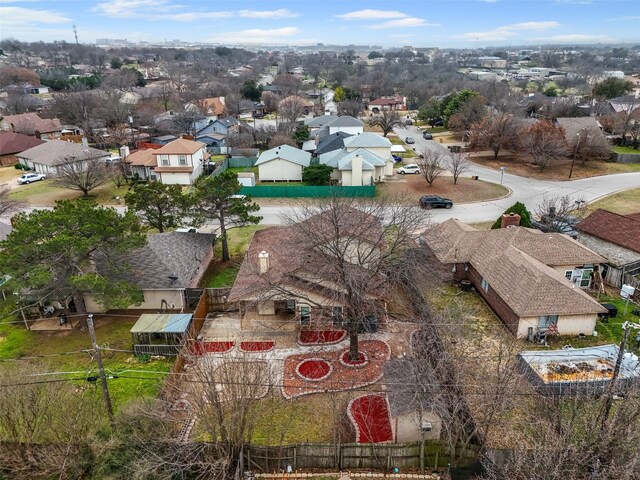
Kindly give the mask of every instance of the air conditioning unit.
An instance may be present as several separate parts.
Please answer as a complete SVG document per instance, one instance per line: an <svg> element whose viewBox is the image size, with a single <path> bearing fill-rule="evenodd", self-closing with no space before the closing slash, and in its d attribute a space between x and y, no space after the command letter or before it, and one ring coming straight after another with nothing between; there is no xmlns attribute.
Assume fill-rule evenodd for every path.
<svg viewBox="0 0 640 480"><path fill-rule="evenodd" d="M421 431L424 432L428 432L432 431L432 426L431 422L429 422L423 421L421 424Z"/></svg>

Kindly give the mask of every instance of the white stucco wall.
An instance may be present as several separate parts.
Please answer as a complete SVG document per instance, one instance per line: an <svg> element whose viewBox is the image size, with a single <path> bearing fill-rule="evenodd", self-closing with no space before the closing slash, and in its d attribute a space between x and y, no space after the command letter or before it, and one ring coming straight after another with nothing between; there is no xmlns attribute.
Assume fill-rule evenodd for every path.
<svg viewBox="0 0 640 480"><path fill-rule="evenodd" d="M342 186L367 186L371 184L373 173L372 171L362 171L362 185L352 185L352 178L351 171L341 171Z"/></svg>
<svg viewBox="0 0 640 480"><path fill-rule="evenodd" d="M259 175L259 181L302 181L302 173L303 167L299 165L280 158L258 165Z"/></svg>
<svg viewBox="0 0 640 480"><path fill-rule="evenodd" d="M182 290L144 290L144 302L140 305L134 305L127 307L130 309L159 309L164 307L162 300L165 300L167 304L166 308L171 309L180 310L182 307ZM85 295L84 298L87 312L98 313L107 311L90 296ZM171 305L175 305L172 309Z"/></svg>
<svg viewBox="0 0 640 480"><path fill-rule="evenodd" d="M168 172L155 172L160 178L161 183L166 184L191 185L191 172L182 172L178 173Z"/></svg>

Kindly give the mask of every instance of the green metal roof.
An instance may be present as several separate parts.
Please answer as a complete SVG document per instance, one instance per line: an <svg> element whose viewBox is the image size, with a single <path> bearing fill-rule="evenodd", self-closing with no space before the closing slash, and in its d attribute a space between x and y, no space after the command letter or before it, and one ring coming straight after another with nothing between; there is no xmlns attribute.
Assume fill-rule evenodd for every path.
<svg viewBox="0 0 640 480"><path fill-rule="evenodd" d="M130 333L185 333L192 319L192 314L142 314L131 330Z"/></svg>

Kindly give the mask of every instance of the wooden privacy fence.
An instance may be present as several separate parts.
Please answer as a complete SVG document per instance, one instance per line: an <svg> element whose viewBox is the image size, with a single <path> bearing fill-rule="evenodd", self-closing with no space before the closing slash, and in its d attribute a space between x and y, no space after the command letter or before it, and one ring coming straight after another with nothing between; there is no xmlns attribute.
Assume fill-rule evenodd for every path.
<svg viewBox="0 0 640 480"><path fill-rule="evenodd" d="M389 470L396 467L402 470L420 470L445 467L452 463L448 447L438 442L426 442L371 444L331 444L307 443L278 447L244 446L242 460L244 470L266 472L286 470L289 465L293 470L302 469L326 469L331 470L364 469ZM475 459L475 450L467 450L460 464L472 463Z"/></svg>
<svg viewBox="0 0 640 480"><path fill-rule="evenodd" d="M207 288L205 290L207 298L208 312L221 312L233 310L235 309L235 304L228 302L228 298L232 288Z"/></svg>

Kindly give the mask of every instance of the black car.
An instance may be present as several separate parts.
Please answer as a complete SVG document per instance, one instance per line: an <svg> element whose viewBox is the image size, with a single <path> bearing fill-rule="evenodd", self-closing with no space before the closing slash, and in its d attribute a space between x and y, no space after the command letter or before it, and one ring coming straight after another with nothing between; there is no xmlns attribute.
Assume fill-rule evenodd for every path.
<svg viewBox="0 0 640 480"><path fill-rule="evenodd" d="M422 137L423 135L423 139L430 140L434 139L433 138L432 134L428 132L424 131Z"/></svg>
<svg viewBox="0 0 640 480"><path fill-rule="evenodd" d="M453 205L453 201L449 199L434 195L428 195L420 198L419 204L423 209L438 208L438 207L450 209Z"/></svg>

